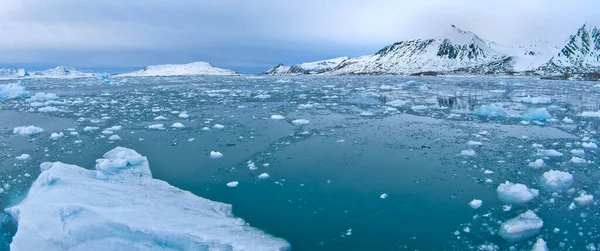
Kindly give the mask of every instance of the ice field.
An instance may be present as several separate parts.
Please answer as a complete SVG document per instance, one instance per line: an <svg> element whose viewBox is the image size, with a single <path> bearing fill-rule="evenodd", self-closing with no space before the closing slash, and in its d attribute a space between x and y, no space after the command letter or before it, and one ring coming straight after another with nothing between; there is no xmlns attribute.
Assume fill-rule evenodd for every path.
<svg viewBox="0 0 600 251"><path fill-rule="evenodd" d="M244 76L196 77L102 77L94 78L0 81L0 203L2 207L2 249L87 250L104 246L127 250L325 250L600 250L600 217L598 208L600 169L599 146L600 136L600 86L597 82L540 80L531 78L435 77L270 77Z"/></svg>

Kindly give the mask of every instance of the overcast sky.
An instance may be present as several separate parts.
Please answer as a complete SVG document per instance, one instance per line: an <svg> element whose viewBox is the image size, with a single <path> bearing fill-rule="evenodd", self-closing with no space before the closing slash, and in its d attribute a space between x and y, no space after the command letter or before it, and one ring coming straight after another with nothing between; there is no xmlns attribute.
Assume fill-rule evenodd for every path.
<svg viewBox="0 0 600 251"><path fill-rule="evenodd" d="M208 61L219 67L229 68L246 73L263 71L280 62L290 64L342 56L356 56L375 52L382 47L395 42L420 37L436 37L449 31L449 25L454 24L463 29L473 31L481 37L503 44L526 45L538 39L546 40L559 46L584 23L600 26L600 0L344 0L150 0L0 0L0 66L42 67L59 65L69 65L84 69L115 68L136 68L151 64L184 63L195 61Z"/></svg>

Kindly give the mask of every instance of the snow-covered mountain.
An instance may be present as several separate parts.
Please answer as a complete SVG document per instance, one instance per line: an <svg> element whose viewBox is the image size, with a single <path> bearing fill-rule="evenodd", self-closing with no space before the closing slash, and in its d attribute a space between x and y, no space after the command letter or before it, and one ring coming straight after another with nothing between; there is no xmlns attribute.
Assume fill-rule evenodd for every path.
<svg viewBox="0 0 600 251"><path fill-rule="evenodd" d="M545 73L552 74L581 73L600 73L600 29L591 26L585 23L581 28L578 29L577 33L571 36L558 54L553 57L545 64L539 69Z"/></svg>
<svg viewBox="0 0 600 251"><path fill-rule="evenodd" d="M511 56L497 49L496 43L483 39L471 32L462 30L452 25L453 32L447 38L415 39L396 43L385 47L376 53L349 59L344 61L329 73L334 74L397 74L406 75L427 72L446 72L475 67L490 71L507 70L511 67L508 63ZM493 69L486 69L491 65Z"/></svg>
<svg viewBox="0 0 600 251"><path fill-rule="evenodd" d="M76 70L74 67L60 66L59 66L55 68L42 71L35 72L31 72L30 71L29 76L35 78L71 78L88 77L92 77L96 75L93 73L87 73Z"/></svg>
<svg viewBox="0 0 600 251"><path fill-rule="evenodd" d="M297 64L292 66L288 66L281 64L275 66L268 70L265 74L270 75L301 75L318 74L323 73L329 71L337 66L344 61L348 59L348 57L340 57L337 58L326 60L312 62Z"/></svg>
<svg viewBox="0 0 600 251"><path fill-rule="evenodd" d="M174 64L156 65L146 66L141 70L133 72L120 74L116 76L120 76L137 77L142 76L185 76L208 75L238 75L237 73L231 70L227 69L218 68L209 63L205 62L194 62L187 64Z"/></svg>

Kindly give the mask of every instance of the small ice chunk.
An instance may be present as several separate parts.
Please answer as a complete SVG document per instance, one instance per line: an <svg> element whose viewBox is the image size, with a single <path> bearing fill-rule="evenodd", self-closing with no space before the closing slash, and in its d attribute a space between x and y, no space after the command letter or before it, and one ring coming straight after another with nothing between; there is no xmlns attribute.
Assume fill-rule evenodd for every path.
<svg viewBox="0 0 600 251"><path fill-rule="evenodd" d="M588 148L598 148L596 143L590 142L585 142L581 144L583 146L581 147Z"/></svg>
<svg viewBox="0 0 600 251"><path fill-rule="evenodd" d="M548 149L550 150L538 150L538 154L543 156L552 157L562 157L563 155L563 153L557 151L552 149Z"/></svg>
<svg viewBox="0 0 600 251"><path fill-rule="evenodd" d="M257 176L259 177L257 178L262 179L267 179L271 176L267 173L263 173Z"/></svg>
<svg viewBox="0 0 600 251"><path fill-rule="evenodd" d="M481 142L475 141L468 141L467 144L473 146L481 146L482 144Z"/></svg>
<svg viewBox="0 0 600 251"><path fill-rule="evenodd" d="M270 118L274 120L280 120L285 119L285 117L281 115L277 114L273 115L271 115Z"/></svg>
<svg viewBox="0 0 600 251"><path fill-rule="evenodd" d="M110 141L116 141L121 140L121 136L120 138L119 136L115 134L116 135L112 135L107 139Z"/></svg>
<svg viewBox="0 0 600 251"><path fill-rule="evenodd" d="M535 189L529 189L526 185L522 184L515 184L508 181L499 185L497 189L497 193L501 201L507 204L518 205L524 204L534 199L539 195L539 191Z"/></svg>
<svg viewBox="0 0 600 251"><path fill-rule="evenodd" d="M233 181L231 182L230 182L226 184L227 186L228 187L232 187L230 188L237 187L239 183L238 181Z"/></svg>
<svg viewBox="0 0 600 251"><path fill-rule="evenodd" d="M84 132L88 132L92 131L97 130L100 128L98 127L86 126L83 130Z"/></svg>
<svg viewBox="0 0 600 251"><path fill-rule="evenodd" d="M222 129L226 126L220 124L216 124L212 127L215 129Z"/></svg>
<svg viewBox="0 0 600 251"><path fill-rule="evenodd" d="M386 199L388 196L388 194L386 193L384 193L380 195L381 200L382 199Z"/></svg>
<svg viewBox="0 0 600 251"><path fill-rule="evenodd" d="M532 162L529 163L528 166L534 168L541 168L545 166L545 164L543 160L544 159L537 159L536 161Z"/></svg>
<svg viewBox="0 0 600 251"><path fill-rule="evenodd" d="M542 121L549 120L551 119L551 115L549 113L546 108L540 108L536 109L531 109L524 113L523 116L524 119L532 121Z"/></svg>
<svg viewBox="0 0 600 251"><path fill-rule="evenodd" d="M585 194L587 193L583 192L578 197L574 198L574 202L578 204L580 206L587 205L593 202L593 195Z"/></svg>
<svg viewBox="0 0 600 251"><path fill-rule="evenodd" d="M223 156L223 154L217 151L211 151L210 154L210 158L217 159L222 158Z"/></svg>
<svg viewBox="0 0 600 251"><path fill-rule="evenodd" d="M292 123L293 124L298 126L299 125L305 125L310 123L310 121L306 119L295 119L297 120L293 120Z"/></svg>
<svg viewBox="0 0 600 251"><path fill-rule="evenodd" d="M565 123L569 123L569 124L573 123L573 120L567 117L566 117L564 118L563 118L562 122Z"/></svg>
<svg viewBox="0 0 600 251"><path fill-rule="evenodd" d="M531 251L549 251L549 250L546 243L542 238L538 238Z"/></svg>
<svg viewBox="0 0 600 251"><path fill-rule="evenodd" d="M529 210L529 211L523 213L518 216L503 223L500 228L499 235L503 238L510 243L516 243L530 238L534 236L539 232L543 225L543 220L540 218L533 212Z"/></svg>
<svg viewBox="0 0 600 251"><path fill-rule="evenodd" d="M59 133L54 132L50 135L50 139L55 140L64 136L64 133L63 132L59 132Z"/></svg>
<svg viewBox="0 0 600 251"><path fill-rule="evenodd" d="M189 115L185 112L180 113L178 116L181 118L185 118L183 119L189 118Z"/></svg>
<svg viewBox="0 0 600 251"><path fill-rule="evenodd" d="M469 149L467 150L462 150L459 155L462 156L466 156L471 157L476 155L476 153L473 149Z"/></svg>
<svg viewBox="0 0 600 251"><path fill-rule="evenodd" d="M477 110L473 113L477 116L482 117L499 118L506 117L506 113L504 112L503 108L499 106L487 105L483 105Z"/></svg>
<svg viewBox="0 0 600 251"><path fill-rule="evenodd" d="M28 136L38 134L44 131L42 128L31 125L30 126L26 126L16 127L13 129L13 134L21 136Z"/></svg>
<svg viewBox="0 0 600 251"><path fill-rule="evenodd" d="M15 159L20 160L26 160L30 158L30 155L28 154L22 154L19 156L15 157Z"/></svg>
<svg viewBox="0 0 600 251"><path fill-rule="evenodd" d="M485 169L484 174L493 174L494 172L490 170L486 170Z"/></svg>
<svg viewBox="0 0 600 251"><path fill-rule="evenodd" d="M474 209L477 209L481 207L482 205L482 200L475 199L470 202L469 201L469 206Z"/></svg>
<svg viewBox="0 0 600 251"><path fill-rule="evenodd" d="M153 124L148 126L149 129L160 130L164 130L165 128L164 129L164 124Z"/></svg>
<svg viewBox="0 0 600 251"><path fill-rule="evenodd" d="M579 157L573 156L570 161L571 163L578 164L584 164L588 162L584 159Z"/></svg>
<svg viewBox="0 0 600 251"><path fill-rule="evenodd" d="M576 156L580 156L580 157L585 155L585 151L582 149L574 149L570 151L571 153L572 154Z"/></svg>
<svg viewBox="0 0 600 251"><path fill-rule="evenodd" d="M546 190L558 192L567 188L570 187L573 182L573 175L569 173L561 171L551 170L544 173L541 179L541 184Z"/></svg>
<svg viewBox="0 0 600 251"><path fill-rule="evenodd" d="M168 119L164 116L158 116L153 119L155 120L166 120Z"/></svg>
<svg viewBox="0 0 600 251"><path fill-rule="evenodd" d="M178 122L174 123L171 125L171 127L176 128L182 128L186 127L181 123Z"/></svg>

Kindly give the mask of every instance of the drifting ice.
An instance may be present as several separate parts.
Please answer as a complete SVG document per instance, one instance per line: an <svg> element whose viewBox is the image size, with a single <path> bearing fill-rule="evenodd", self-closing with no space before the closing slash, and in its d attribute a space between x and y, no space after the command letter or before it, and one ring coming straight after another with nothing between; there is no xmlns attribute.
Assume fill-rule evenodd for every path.
<svg viewBox="0 0 600 251"><path fill-rule="evenodd" d="M539 232L543 225L543 221L536 214L531 211L527 211L514 218L507 221L502 224L499 232L500 236L510 243L514 243L530 238L534 236Z"/></svg>
<svg viewBox="0 0 600 251"><path fill-rule="evenodd" d="M549 113L546 108L537 108L539 109L534 109L528 110L524 115L523 113L523 118L527 120L534 121L543 121L551 119L551 115Z"/></svg>
<svg viewBox="0 0 600 251"><path fill-rule="evenodd" d="M230 205L211 201L174 187L165 182L152 178L147 159L133 150L117 147L104 155L104 159L97 160L96 170L88 170L77 166L64 164L59 162L41 164L42 172L32 186L26 198L19 204L6 210L18 223L18 229L10 246L11 250L202 250L285 250L290 248L286 241L268 235L247 225L242 219L236 218L232 215Z"/></svg>
<svg viewBox="0 0 600 251"><path fill-rule="evenodd" d="M21 136L27 136L36 134L40 133L44 131L44 129L32 125L28 126L16 127L13 129L13 134Z"/></svg>
<svg viewBox="0 0 600 251"><path fill-rule="evenodd" d="M474 114L477 116L482 117L505 117L506 115L502 107L496 106L491 106L483 105L485 106L481 106L478 110L476 110Z"/></svg>
<svg viewBox="0 0 600 251"><path fill-rule="evenodd" d="M501 201L507 204L515 205L519 205L527 203L535 198L539 195L539 191L535 189L529 189L526 185L522 184L515 184L508 181L499 185L497 189L497 193Z"/></svg>
<svg viewBox="0 0 600 251"><path fill-rule="evenodd" d="M555 170L551 170L544 173L541 179L541 183L544 188L550 191L555 191L557 192L565 189L571 186L573 182L573 175L569 173Z"/></svg>
<svg viewBox="0 0 600 251"><path fill-rule="evenodd" d="M0 100L11 99L26 98L30 96L29 93L21 84L17 83L13 83L9 84L6 84L0 85Z"/></svg>

